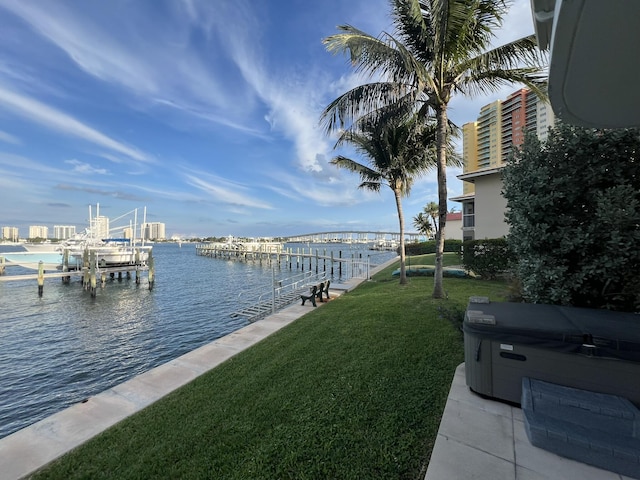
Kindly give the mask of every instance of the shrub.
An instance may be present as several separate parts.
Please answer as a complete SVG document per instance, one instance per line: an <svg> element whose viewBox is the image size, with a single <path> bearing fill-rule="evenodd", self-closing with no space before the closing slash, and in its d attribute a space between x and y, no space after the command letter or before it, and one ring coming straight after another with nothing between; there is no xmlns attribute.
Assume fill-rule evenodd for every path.
<svg viewBox="0 0 640 480"><path fill-rule="evenodd" d="M542 145L534 136L527 137L523 147L503 169L504 195L507 201L507 220L510 225L508 242L516 258L515 273L521 281L523 298L527 301L629 311L636 311L640 305L640 210L640 134L638 130L598 130L562 125L550 131L549 140Z"/></svg>
<svg viewBox="0 0 640 480"><path fill-rule="evenodd" d="M471 240L463 243L463 248L462 263L465 269L470 270L486 279L495 279L498 275L507 271L510 265L510 261L512 256L505 238L499 238L497 239Z"/></svg>
<svg viewBox="0 0 640 480"><path fill-rule="evenodd" d="M435 240L431 240L425 242L406 244L405 249L406 254L414 256L417 255L431 254L436 253L436 244ZM444 241L444 252L461 253L462 241L453 239L449 239Z"/></svg>

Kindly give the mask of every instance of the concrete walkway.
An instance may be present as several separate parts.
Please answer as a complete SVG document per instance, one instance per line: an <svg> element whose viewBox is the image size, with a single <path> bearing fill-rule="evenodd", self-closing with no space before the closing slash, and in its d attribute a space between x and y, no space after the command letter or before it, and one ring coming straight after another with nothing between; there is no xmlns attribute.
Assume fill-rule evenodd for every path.
<svg viewBox="0 0 640 480"><path fill-rule="evenodd" d="M16 480L27 476L129 416L139 411L265 338L309 312L314 308L309 301L303 306L297 303L255 322L184 355L57 413L0 440L0 480ZM366 280L355 278L341 284L330 284L331 299L354 288ZM394 259L371 270L372 274L397 260ZM324 303L316 302L319 307Z"/></svg>
<svg viewBox="0 0 640 480"><path fill-rule="evenodd" d="M627 477L568 459L533 446L527 438L521 409L503 403L482 398L470 391L465 382L464 363L456 370L426 475L425 480L576 480L632 480Z"/></svg>

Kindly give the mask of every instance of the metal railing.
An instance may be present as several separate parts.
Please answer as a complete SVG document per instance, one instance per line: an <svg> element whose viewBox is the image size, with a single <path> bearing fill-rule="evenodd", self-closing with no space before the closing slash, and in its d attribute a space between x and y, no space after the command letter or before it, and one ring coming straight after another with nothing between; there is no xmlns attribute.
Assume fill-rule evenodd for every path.
<svg viewBox="0 0 640 480"><path fill-rule="evenodd" d="M280 279L276 279L276 269L272 268L272 276L271 289L265 286L265 291L257 296L250 296L248 291L243 291L238 294L238 303L247 305L231 315L235 317L243 316L253 320L288 306L298 300L302 294L309 294L311 288L329 278L326 271L314 272L312 270ZM344 259L341 280L352 278L361 278L368 279L370 275L370 258L360 259Z"/></svg>

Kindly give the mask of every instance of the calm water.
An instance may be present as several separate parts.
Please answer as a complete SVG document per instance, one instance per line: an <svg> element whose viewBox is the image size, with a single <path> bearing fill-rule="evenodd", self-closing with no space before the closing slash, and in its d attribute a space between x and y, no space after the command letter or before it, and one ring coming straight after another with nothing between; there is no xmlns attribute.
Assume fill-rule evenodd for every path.
<svg viewBox="0 0 640 480"><path fill-rule="evenodd" d="M158 244L153 250L156 261L156 282L153 290L149 291L146 275L138 286L133 279L108 280L104 289L100 289L94 300L82 288L79 276L66 286L56 279L46 279L43 297L38 298L36 281L0 282L0 438L10 434L52 414L240 328L248 323L244 318L231 318L230 314L239 309L239 293L251 291L252 299L259 292L270 292L273 272L268 263L230 261L197 256L194 244ZM346 245L311 245L322 254L326 250L343 251L343 258L362 252L364 258L371 254L371 264L379 264L395 255L390 253L378 254ZM282 269L274 274L279 278L289 277L299 272ZM7 274L18 274L20 267L10 267ZM1 251L9 251L9 247L0 247Z"/></svg>

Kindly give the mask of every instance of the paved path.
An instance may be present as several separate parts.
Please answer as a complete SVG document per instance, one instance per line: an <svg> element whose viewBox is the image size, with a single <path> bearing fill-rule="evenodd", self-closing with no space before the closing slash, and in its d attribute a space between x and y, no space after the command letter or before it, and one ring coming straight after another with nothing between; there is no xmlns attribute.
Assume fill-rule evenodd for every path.
<svg viewBox="0 0 640 480"><path fill-rule="evenodd" d="M482 398L470 391L465 382L464 364L460 364L456 371L426 475L425 480L612 480L632 480L627 477L568 459L533 446L527 438L521 409L503 403Z"/></svg>

